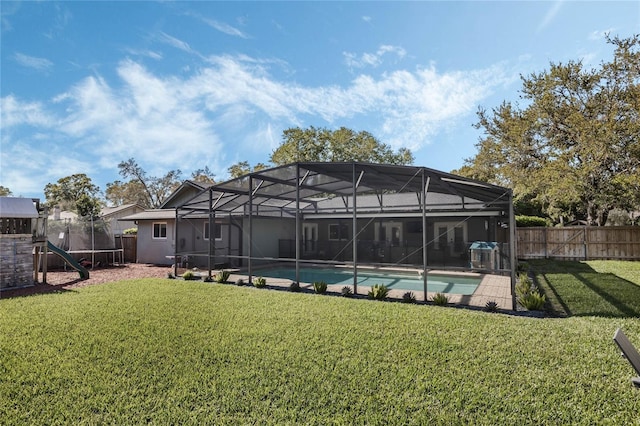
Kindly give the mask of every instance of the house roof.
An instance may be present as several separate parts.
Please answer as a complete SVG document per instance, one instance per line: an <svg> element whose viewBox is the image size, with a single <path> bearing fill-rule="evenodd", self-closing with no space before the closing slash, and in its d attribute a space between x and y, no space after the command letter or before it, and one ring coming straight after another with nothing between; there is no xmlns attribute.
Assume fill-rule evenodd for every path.
<svg viewBox="0 0 640 426"><path fill-rule="evenodd" d="M147 210L120 218L117 220L122 221L127 221L150 220L168 220L175 219L175 209L150 209L152 210Z"/></svg>
<svg viewBox="0 0 640 426"><path fill-rule="evenodd" d="M511 193L509 189L424 167L352 162L336 163L312 162L299 162L251 173L239 178L212 185L180 206L185 215L209 210L210 205L214 211L244 214L250 202L255 214L269 215L295 211L297 206L303 213L316 213L323 208L348 210L353 208L353 195L356 194L356 206L359 212L369 204L369 208L386 209L392 208L415 209L421 206L420 195L426 187L426 203L431 207L447 205L455 209L465 209L472 205L477 209L503 209L508 206Z"/></svg>
<svg viewBox="0 0 640 426"><path fill-rule="evenodd" d="M133 203L129 204L124 204L119 206L111 207L106 207L102 208L101 213L101 217L109 217L109 216L124 212L130 209L134 209L143 210L144 208L138 204Z"/></svg>
<svg viewBox="0 0 640 426"><path fill-rule="evenodd" d="M37 218L39 215L33 199L29 198L11 197L0 197L0 217L5 218Z"/></svg>
<svg viewBox="0 0 640 426"><path fill-rule="evenodd" d="M200 192L205 189L211 186L212 184L198 182L190 180L186 180L165 199L159 207L161 209L171 208L175 207L176 201L180 199L184 194L190 190L195 190L196 193Z"/></svg>

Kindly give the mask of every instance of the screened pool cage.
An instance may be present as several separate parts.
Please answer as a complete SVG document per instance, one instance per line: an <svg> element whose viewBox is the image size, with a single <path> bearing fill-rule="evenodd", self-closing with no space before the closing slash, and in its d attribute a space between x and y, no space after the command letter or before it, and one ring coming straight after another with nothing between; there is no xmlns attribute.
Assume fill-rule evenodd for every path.
<svg viewBox="0 0 640 426"><path fill-rule="evenodd" d="M346 163L296 163L257 172L209 187L176 208L175 246L176 272L179 264L206 268L211 276L213 269L235 269L248 275L250 281L266 267L285 264L295 269L298 283L300 266L317 266L350 268L353 272L353 291L357 294L358 270L366 268L398 268L416 270L423 278L426 298L429 270L482 271L470 258L470 247L474 242L483 241L495 244L497 258L491 269L492 273L511 275L512 291L515 280L515 227L511 190L423 167L386 165L350 162Z"/></svg>

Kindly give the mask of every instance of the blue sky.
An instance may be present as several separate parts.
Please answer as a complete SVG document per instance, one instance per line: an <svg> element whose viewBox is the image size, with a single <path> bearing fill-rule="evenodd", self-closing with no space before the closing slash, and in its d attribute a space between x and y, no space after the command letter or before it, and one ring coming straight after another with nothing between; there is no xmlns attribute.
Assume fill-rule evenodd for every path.
<svg viewBox="0 0 640 426"><path fill-rule="evenodd" d="M581 60L591 67L612 58L613 47L605 42L604 33L626 37L640 32L640 2L580 2L574 1L502 2L179 2L17 2L1 1L1 109L0 184L10 188L15 196L42 197L45 184L75 173L85 173L104 191L107 183L119 179L117 163L132 157L151 175L162 175L170 169L182 169L185 179L195 170L208 166L220 181L227 178L227 167L239 161L267 163L270 153L280 144L283 130L293 126L344 127L367 131L394 148L407 147L415 154L415 164L446 171L461 167L465 158L473 156L480 131L473 128L478 107L490 109L505 101L519 101L520 75L547 70L550 62Z"/></svg>

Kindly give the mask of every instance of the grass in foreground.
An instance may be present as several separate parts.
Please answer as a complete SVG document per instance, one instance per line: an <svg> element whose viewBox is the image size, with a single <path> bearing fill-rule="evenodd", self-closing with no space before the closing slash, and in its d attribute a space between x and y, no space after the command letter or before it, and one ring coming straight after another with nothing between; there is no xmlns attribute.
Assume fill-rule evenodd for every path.
<svg viewBox="0 0 640 426"><path fill-rule="evenodd" d="M555 261L545 260L527 262L533 270L538 282L548 298L552 311L562 316L578 316L629 317L640 317L640 262L624 261L589 261L585 262L569 261Z"/></svg>
<svg viewBox="0 0 640 426"><path fill-rule="evenodd" d="M632 371L610 340L616 327L623 326L629 336L640 336L640 320L628 318L575 317L564 319L535 319L448 308L379 302L172 280L145 279L85 288L73 292L0 300L0 424L206 424L603 424L639 424L640 394L630 383Z"/></svg>

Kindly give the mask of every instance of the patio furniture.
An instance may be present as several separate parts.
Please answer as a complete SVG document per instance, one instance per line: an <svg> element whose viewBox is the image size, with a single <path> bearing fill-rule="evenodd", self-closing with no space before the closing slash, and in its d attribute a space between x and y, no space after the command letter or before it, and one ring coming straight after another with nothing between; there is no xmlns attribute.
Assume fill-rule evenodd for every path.
<svg viewBox="0 0 640 426"><path fill-rule="evenodd" d="M634 369L639 376L631 379L634 386L639 387L640 389L640 355L636 349L631 343L623 332L619 327L615 333L613 339L614 341L622 351L623 356L627 359Z"/></svg>

